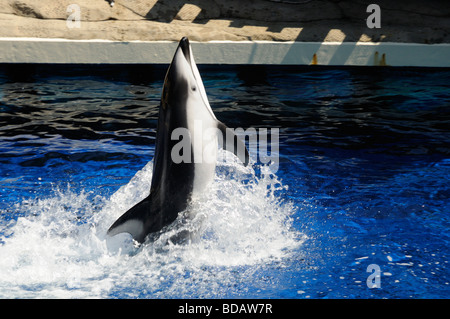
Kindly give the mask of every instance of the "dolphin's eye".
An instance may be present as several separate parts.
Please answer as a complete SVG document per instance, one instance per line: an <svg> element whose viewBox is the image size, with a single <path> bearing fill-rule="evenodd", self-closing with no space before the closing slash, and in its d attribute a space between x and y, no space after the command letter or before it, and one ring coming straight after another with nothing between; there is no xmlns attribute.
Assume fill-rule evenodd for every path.
<svg viewBox="0 0 450 319"><path fill-rule="evenodd" d="M196 91L197 89L194 85L192 88L193 91Z"/></svg>

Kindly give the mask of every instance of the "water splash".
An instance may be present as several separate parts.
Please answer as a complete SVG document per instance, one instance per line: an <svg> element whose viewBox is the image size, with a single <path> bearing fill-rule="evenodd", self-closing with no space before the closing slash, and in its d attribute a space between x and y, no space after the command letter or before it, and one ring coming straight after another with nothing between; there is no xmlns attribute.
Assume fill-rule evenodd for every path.
<svg viewBox="0 0 450 319"><path fill-rule="evenodd" d="M293 204L282 200L283 186L276 176L267 171L267 167L245 168L229 157L219 162L215 180L207 192L192 202L189 210L195 212L195 217L188 219L179 219L172 225L168 227L153 241L136 248L129 236L119 236L112 241L106 235L106 230L117 217L144 197L150 188L152 172L152 162L148 163L130 182L109 198L85 192L78 193L70 188L56 191L54 197L25 200L13 208L23 216L9 223L2 235L0 250L0 296L4 298L27 297L76 297L146 297L220 296L223 285L231 285L230 280L236 280L236 272L245 272L271 262L278 262L289 256L304 240L301 234L292 229L290 216L294 211ZM173 242L173 238L186 231L194 234L187 243L179 244Z"/></svg>

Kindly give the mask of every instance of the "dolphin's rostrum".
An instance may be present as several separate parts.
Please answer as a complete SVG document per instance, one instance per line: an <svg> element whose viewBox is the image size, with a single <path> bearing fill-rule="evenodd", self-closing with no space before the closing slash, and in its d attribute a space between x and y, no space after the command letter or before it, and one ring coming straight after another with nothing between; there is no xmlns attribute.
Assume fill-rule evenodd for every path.
<svg viewBox="0 0 450 319"><path fill-rule="evenodd" d="M174 221L180 212L186 209L192 197L204 190L208 183L213 179L217 157L218 139L224 139L221 144L223 148L236 154L246 166L249 161L249 155L244 143L229 129L221 122L217 120L209 104L201 78L193 57L188 39L184 37L180 42L167 72L164 83L159 112L152 182L149 196L124 213L108 230L108 235L113 236L119 233L126 232L130 233L135 240L142 243L149 234L157 232ZM188 160L182 160L174 159L173 147L182 142L174 139L175 132L181 130L187 131L189 139L183 141L184 145L188 142L188 152L182 156L189 154ZM187 152L185 147L182 151Z"/></svg>

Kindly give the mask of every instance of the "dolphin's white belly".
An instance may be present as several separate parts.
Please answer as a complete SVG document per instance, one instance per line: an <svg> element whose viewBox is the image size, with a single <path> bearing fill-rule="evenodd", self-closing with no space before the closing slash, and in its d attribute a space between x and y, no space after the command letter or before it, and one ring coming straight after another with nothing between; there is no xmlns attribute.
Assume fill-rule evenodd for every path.
<svg viewBox="0 0 450 319"><path fill-rule="evenodd" d="M211 116L209 112L205 112L202 108L204 108L203 103L194 103L195 107L189 110L187 115L188 123L188 127L191 137L192 148L194 161L194 176L192 196L195 196L204 191L207 186L214 178L217 158L218 144L218 140L217 136L218 132L217 124L217 120Z"/></svg>
<svg viewBox="0 0 450 319"><path fill-rule="evenodd" d="M195 163L194 172L193 190L192 195L194 197L205 190L209 183L214 179L215 173L217 154L217 135L213 138L215 139L208 142L206 147L203 147L203 151L210 154L203 156L201 163Z"/></svg>

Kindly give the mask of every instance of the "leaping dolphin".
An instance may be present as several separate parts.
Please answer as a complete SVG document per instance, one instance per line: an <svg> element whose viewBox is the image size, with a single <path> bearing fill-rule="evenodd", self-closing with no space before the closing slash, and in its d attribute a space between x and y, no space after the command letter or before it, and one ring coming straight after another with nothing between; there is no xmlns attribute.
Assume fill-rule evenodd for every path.
<svg viewBox="0 0 450 319"><path fill-rule="evenodd" d="M185 211L193 196L203 191L208 184L214 177L219 138L224 138L220 142L224 149L232 152L247 166L249 162L249 155L244 143L235 134L216 118L209 104L204 86L194 59L188 38L184 37L180 41L172 61L166 74L160 103L152 181L149 195L117 219L106 233L111 236L124 232L130 233L137 242L142 243L149 234L157 232L174 221L180 212ZM179 142L175 139L182 136L184 145L189 142L188 149L184 148L181 156Z"/></svg>

